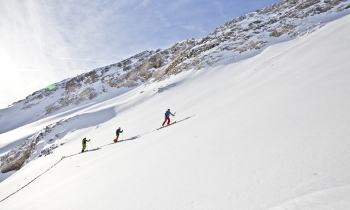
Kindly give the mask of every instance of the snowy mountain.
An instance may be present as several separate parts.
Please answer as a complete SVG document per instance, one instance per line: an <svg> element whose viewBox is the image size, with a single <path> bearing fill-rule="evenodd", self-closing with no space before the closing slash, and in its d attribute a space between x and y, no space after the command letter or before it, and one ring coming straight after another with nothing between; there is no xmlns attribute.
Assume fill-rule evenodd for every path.
<svg viewBox="0 0 350 210"><path fill-rule="evenodd" d="M61 82L39 91L1 111L0 160L2 172L0 178L0 209L232 209L350 209L350 144L348 140L350 118L348 110L350 103L349 71L350 61L350 30L349 1L283 1L263 9L229 21L202 39L192 39L177 43L170 49L144 52L124 61ZM168 108L177 113L173 120L178 122L171 126L157 131L163 121L163 112ZM124 130L121 143L113 144L115 129L121 125ZM93 140L88 145L89 152L79 154L83 137Z"/></svg>
<svg viewBox="0 0 350 210"><path fill-rule="evenodd" d="M121 62L97 69L70 79L51 85L44 89L35 92L23 100L17 102L7 109L0 111L1 117L0 121L1 133L9 131L23 124L10 122L7 121L17 115L32 109L30 116L26 114L23 121L29 123L48 116L69 110L74 107L102 101L115 97L142 84L163 80L171 76L187 70L200 70L210 66L214 67L229 62L237 62L260 53L269 46L299 37L318 29L328 22L347 14L350 6L349 1L345 0L311 0L307 1L285 0L243 16L231 20L216 29L207 36L200 39L190 39L176 43L170 49L143 52Z"/></svg>

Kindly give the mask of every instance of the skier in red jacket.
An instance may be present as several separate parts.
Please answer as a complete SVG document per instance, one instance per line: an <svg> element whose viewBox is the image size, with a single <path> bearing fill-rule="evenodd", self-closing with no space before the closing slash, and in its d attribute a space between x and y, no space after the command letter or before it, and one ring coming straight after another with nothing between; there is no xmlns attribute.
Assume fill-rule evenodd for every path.
<svg viewBox="0 0 350 210"><path fill-rule="evenodd" d="M170 123L170 117L169 119L170 115L175 116L175 115L170 112L170 109L168 109L165 113L165 119L162 125L163 127L164 125L167 121L167 125L171 124Z"/></svg>

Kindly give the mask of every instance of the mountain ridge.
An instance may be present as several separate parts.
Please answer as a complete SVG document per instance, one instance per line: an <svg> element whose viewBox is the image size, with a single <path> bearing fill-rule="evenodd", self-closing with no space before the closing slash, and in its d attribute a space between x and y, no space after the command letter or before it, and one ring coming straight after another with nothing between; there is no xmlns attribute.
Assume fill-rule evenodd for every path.
<svg viewBox="0 0 350 210"><path fill-rule="evenodd" d="M49 101L49 105L45 106L43 112L38 115L47 116L73 104L78 105L90 100L96 99L99 95L109 92L111 88L133 88L141 84L154 81L159 81L184 71L193 69L200 70L208 66L219 65L220 61L227 60L234 62L253 56L272 44L293 39L322 27L327 20L317 20L317 16L325 13L330 16L350 9L350 3L346 0L313 0L304 2L293 0L284 0L262 9L233 19L216 28L205 37L198 39L189 39L176 43L171 47L165 50L147 51L142 52L120 62L95 69L87 73L54 84L50 87L37 91L24 99L12 104L20 106L22 110L26 110L40 103L44 100ZM62 95L57 100L51 100L53 93Z"/></svg>

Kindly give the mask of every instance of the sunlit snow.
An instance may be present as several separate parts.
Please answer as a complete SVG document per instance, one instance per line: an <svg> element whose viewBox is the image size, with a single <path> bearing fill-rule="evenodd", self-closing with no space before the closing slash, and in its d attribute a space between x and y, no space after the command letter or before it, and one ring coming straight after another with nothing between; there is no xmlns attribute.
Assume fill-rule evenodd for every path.
<svg viewBox="0 0 350 210"><path fill-rule="evenodd" d="M350 209L350 108L350 15L325 25L317 31L294 40L270 46L259 55L236 63L227 63L213 68L209 67L200 71L186 71L161 82L144 85L104 102L88 105L79 109L35 122L0 135L0 154L15 146L16 142L61 119L68 119L52 133L53 143L60 145L51 154L34 159L7 179L8 174L1 174L0 193L0 209L237 209L246 210L269 209ZM171 119L177 123L161 130L155 130L161 126L164 113L168 108L177 115ZM112 144L116 130L120 125L124 131L120 143ZM88 152L79 154L83 137L93 140L87 143ZM39 147L44 148L51 146L43 142Z"/></svg>

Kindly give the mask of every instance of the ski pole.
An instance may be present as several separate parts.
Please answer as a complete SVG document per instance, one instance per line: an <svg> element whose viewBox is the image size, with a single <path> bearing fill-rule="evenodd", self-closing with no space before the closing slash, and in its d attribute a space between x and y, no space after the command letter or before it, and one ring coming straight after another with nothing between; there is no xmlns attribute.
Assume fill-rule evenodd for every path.
<svg viewBox="0 0 350 210"><path fill-rule="evenodd" d="M176 114L176 112L174 112L174 116L172 118L172 122Z"/></svg>
<svg viewBox="0 0 350 210"><path fill-rule="evenodd" d="M90 138L91 149L92 149L92 145L91 140Z"/></svg>
<svg viewBox="0 0 350 210"><path fill-rule="evenodd" d="M125 139L123 134L122 132L123 140Z"/></svg>

